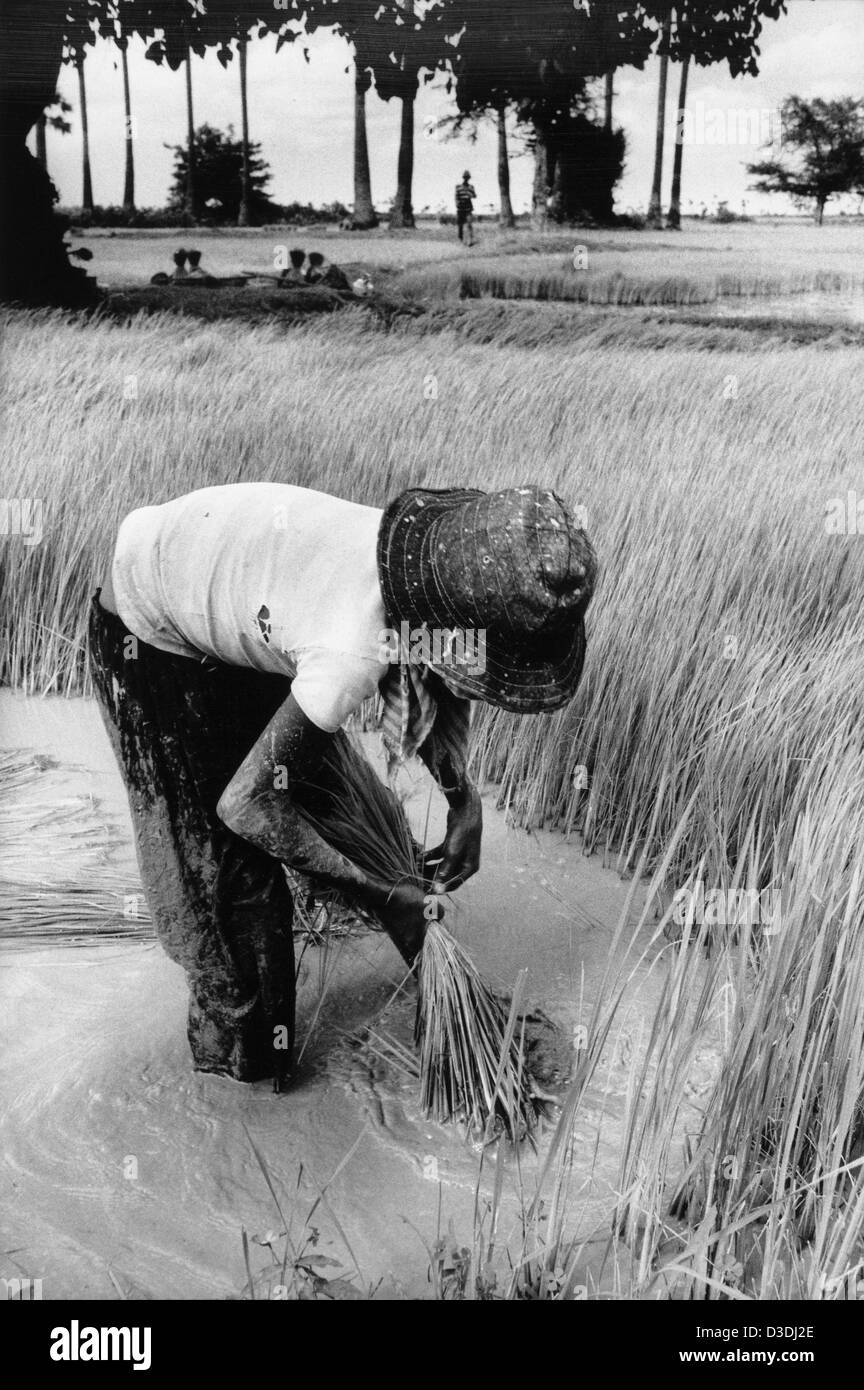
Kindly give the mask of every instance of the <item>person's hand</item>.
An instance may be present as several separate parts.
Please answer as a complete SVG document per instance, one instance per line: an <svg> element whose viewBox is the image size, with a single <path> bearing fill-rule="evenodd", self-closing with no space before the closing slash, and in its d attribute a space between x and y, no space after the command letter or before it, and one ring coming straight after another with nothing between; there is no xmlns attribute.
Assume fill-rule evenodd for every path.
<svg viewBox="0 0 864 1390"><path fill-rule="evenodd" d="M422 949L426 928L430 920L440 920L443 915L442 905L431 898L426 887L407 880L392 885L376 882L365 895L372 910L408 964L412 965Z"/></svg>
<svg viewBox="0 0 864 1390"><path fill-rule="evenodd" d="M431 893L444 893L460 886L479 869L482 832L482 804L479 794L473 786L467 786L463 798L451 805L448 813L446 834L444 842L424 856L424 866Z"/></svg>

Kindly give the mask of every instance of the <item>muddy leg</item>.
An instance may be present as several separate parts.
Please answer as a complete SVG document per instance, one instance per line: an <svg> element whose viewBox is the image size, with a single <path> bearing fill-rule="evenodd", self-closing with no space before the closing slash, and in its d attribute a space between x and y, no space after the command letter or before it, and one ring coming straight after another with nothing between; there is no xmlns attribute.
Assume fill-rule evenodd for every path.
<svg viewBox="0 0 864 1390"><path fill-rule="evenodd" d="M219 854L219 867L214 897L220 937L235 943L235 950L243 956L243 969L257 977L258 993L254 1009L254 1038L264 1045L262 1051L256 1046L253 1062L258 1076L273 1076L277 1091L292 1073L295 1026L295 970L292 928L293 903L281 864L254 849L227 830ZM193 1039L193 1009L190 1005L190 1041L195 1055L196 1043Z"/></svg>
<svg viewBox="0 0 864 1390"><path fill-rule="evenodd" d="M104 722L126 781L142 880L161 945L186 970L190 988L189 1037L196 1068L248 1081L276 1075L278 1081L290 1066L293 1042L294 980L291 898L281 865L239 839L219 821L215 809L219 794L286 693L284 682L222 667L205 669L199 662L161 652L131 637L121 621L93 604L90 627L91 667Z"/></svg>

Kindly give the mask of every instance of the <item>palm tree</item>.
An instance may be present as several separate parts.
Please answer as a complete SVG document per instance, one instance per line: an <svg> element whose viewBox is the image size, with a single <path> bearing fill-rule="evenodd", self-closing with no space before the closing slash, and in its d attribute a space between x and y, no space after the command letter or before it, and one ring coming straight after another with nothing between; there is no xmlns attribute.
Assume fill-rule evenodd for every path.
<svg viewBox="0 0 864 1390"><path fill-rule="evenodd" d="M123 211L130 214L135 212L135 183L133 133L128 62L128 38L118 30L116 42L120 50L123 82L125 123L125 165L124 174Z"/></svg>
<svg viewBox="0 0 864 1390"><path fill-rule="evenodd" d="M247 80L247 57L248 35L242 34L238 39L239 67L241 96L242 142L241 196L238 212L238 226L248 226L250 218L250 165Z"/></svg>
<svg viewBox="0 0 864 1390"><path fill-rule="evenodd" d="M647 226L656 228L662 226L661 196L662 192L662 171L664 147L666 96L668 71L668 51L664 51L661 57L658 96L654 167L651 196L646 221ZM671 13L663 20L662 39L664 50L668 50L668 45L671 26Z"/></svg>
<svg viewBox="0 0 864 1390"><path fill-rule="evenodd" d="M604 130L611 135L613 127L613 102L614 90L613 85L614 75L614 71L610 70L605 76L604 103Z"/></svg>
<svg viewBox="0 0 864 1390"><path fill-rule="evenodd" d="M506 120L506 103L501 102L497 108L498 159L497 161L500 209L499 214L499 222L502 227L511 228L515 225L515 221L510 194L510 175Z"/></svg>
<svg viewBox="0 0 864 1390"><path fill-rule="evenodd" d="M533 140L534 144L534 175L532 193L532 225L539 229L546 225L548 217L548 202L549 190L548 177L549 165L548 148L545 133L535 123Z"/></svg>
<svg viewBox="0 0 864 1390"><path fill-rule="evenodd" d="M401 99L400 139L397 167L397 188L392 207L390 218L390 226L400 228L413 228L415 224L412 197L413 172L414 110L415 94L406 94Z"/></svg>
<svg viewBox="0 0 864 1390"><path fill-rule="evenodd" d="M47 155L46 132L47 120L44 110L37 119L35 130L36 148L36 156L40 164L47 170Z"/></svg>
<svg viewBox="0 0 864 1390"><path fill-rule="evenodd" d="M187 160L185 202L185 209L187 217L191 220L195 220L197 213L197 202L195 184L195 146L191 67L191 60L192 54L191 47L187 41L185 66L186 72L187 128Z"/></svg>
<svg viewBox="0 0 864 1390"><path fill-rule="evenodd" d="M78 74L80 111L82 128L82 153L83 167L82 210L92 213L94 209L89 143L89 133L85 78L84 73L84 53L82 48L76 53L75 62Z"/></svg>
<svg viewBox="0 0 864 1390"><path fill-rule="evenodd" d="M404 228L413 228L415 224L412 199L414 128L414 107L417 85L417 72L408 70L405 75L405 86L401 101L400 139L397 168L397 188L389 221L391 227ZM410 20L415 14L414 0L397 0L398 7L403 10Z"/></svg>
<svg viewBox="0 0 864 1390"><path fill-rule="evenodd" d="M353 164L354 204L352 223L356 228L370 228L378 225L371 189L371 179L367 136L365 98L371 83L371 76L367 68L361 67L355 56L354 93L354 160Z"/></svg>
<svg viewBox="0 0 864 1390"><path fill-rule="evenodd" d="M673 159L673 173L670 203L668 211L667 226L672 229L680 230L681 218L681 180L683 153L684 116L685 116L690 55L685 52L682 61L676 129L676 140Z"/></svg>

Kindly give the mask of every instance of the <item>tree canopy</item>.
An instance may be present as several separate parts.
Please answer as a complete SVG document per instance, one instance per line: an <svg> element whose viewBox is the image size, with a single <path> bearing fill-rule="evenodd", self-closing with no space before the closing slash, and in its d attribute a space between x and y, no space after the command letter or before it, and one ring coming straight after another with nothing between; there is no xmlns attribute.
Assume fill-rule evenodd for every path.
<svg viewBox="0 0 864 1390"><path fill-rule="evenodd" d="M66 55L95 40L96 34L137 33L148 41L147 56L177 70L190 51L199 56L214 48L222 64L232 61L233 41L242 36L274 34L278 46L299 40L321 28L330 28L351 42L359 69L370 74L382 99L414 95L419 79L447 66L453 74L457 104L465 111L498 106L502 100L535 101L569 110L571 93L580 82L624 66L642 67L651 52L666 50L674 60L686 53L700 66L726 61L732 76L758 73L759 40L765 22L783 14L788 0L424 0L414 5L404 0L281 0L279 8L270 0L119 0L42 0L43 5L61 4L66 18Z"/></svg>
<svg viewBox="0 0 864 1390"><path fill-rule="evenodd" d="M537 0L528 7L523 0L447 0L444 12L433 20L452 42L451 62L457 103L461 111L477 110L513 102L541 104L548 110L571 111L573 100L583 92L585 80L625 64L643 67L657 35L637 6L624 0L594 0L590 12L573 6L573 0Z"/></svg>
<svg viewBox="0 0 864 1390"><path fill-rule="evenodd" d="M230 125L225 133L205 123L194 131L194 150L196 193L199 202L208 209L212 221L236 223L243 191L243 146ZM269 168L262 156L260 144L251 141L249 148L249 216L252 223L265 220L276 211L266 192L271 176ZM188 150L186 145L167 146L174 152L173 184L170 193L169 206L180 208L185 206L188 166Z"/></svg>
<svg viewBox="0 0 864 1390"><path fill-rule="evenodd" d="M752 187L757 191L788 194L798 204L815 202L817 220L821 223L826 203L832 196L849 192L864 192L864 101L850 97L831 101L790 96L781 106L782 149L776 157L747 165L747 171L758 179Z"/></svg>
<svg viewBox="0 0 864 1390"><path fill-rule="evenodd" d="M659 33L657 52L665 52L676 62L686 54L700 67L723 62L727 64L731 76L758 75L759 42L766 20L776 20L786 12L788 0L635 0L636 5ZM664 39L663 26L669 20L668 37Z"/></svg>

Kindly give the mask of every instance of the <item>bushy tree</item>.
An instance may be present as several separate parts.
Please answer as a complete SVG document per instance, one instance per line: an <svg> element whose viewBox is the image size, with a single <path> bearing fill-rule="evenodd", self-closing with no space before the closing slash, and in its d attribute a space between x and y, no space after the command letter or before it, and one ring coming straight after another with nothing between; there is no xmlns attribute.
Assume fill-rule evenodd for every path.
<svg viewBox="0 0 864 1390"><path fill-rule="evenodd" d="M224 132L204 123L194 131L194 148L196 191L201 205L215 222L236 223L243 193L243 142L235 136L233 125ZM266 191L272 177L258 143L252 142L249 147L249 216L252 224L270 220L280 211L270 200ZM174 152L173 180L169 197L169 206L174 209L185 209L188 165L188 150L186 145L167 146Z"/></svg>
<svg viewBox="0 0 864 1390"><path fill-rule="evenodd" d="M535 152L534 220L544 222L548 212L554 217L568 220L585 216L606 221L612 216L612 192L623 166L624 134L595 125L588 95L588 81L624 64L643 67L657 35L636 0L593 0L590 6L574 5L573 0L535 0L529 7L520 0L448 0L437 21L439 29L455 32L450 60L455 98L461 112L514 109L517 119L532 131L530 142Z"/></svg>
<svg viewBox="0 0 864 1390"><path fill-rule="evenodd" d="M822 224L825 206L832 196L864 190L864 101L850 97L829 101L817 98L809 101L797 96L789 96L781 106L782 149L776 157L747 165L748 173L757 177L754 191L788 194L798 205L814 204L817 224Z"/></svg>

